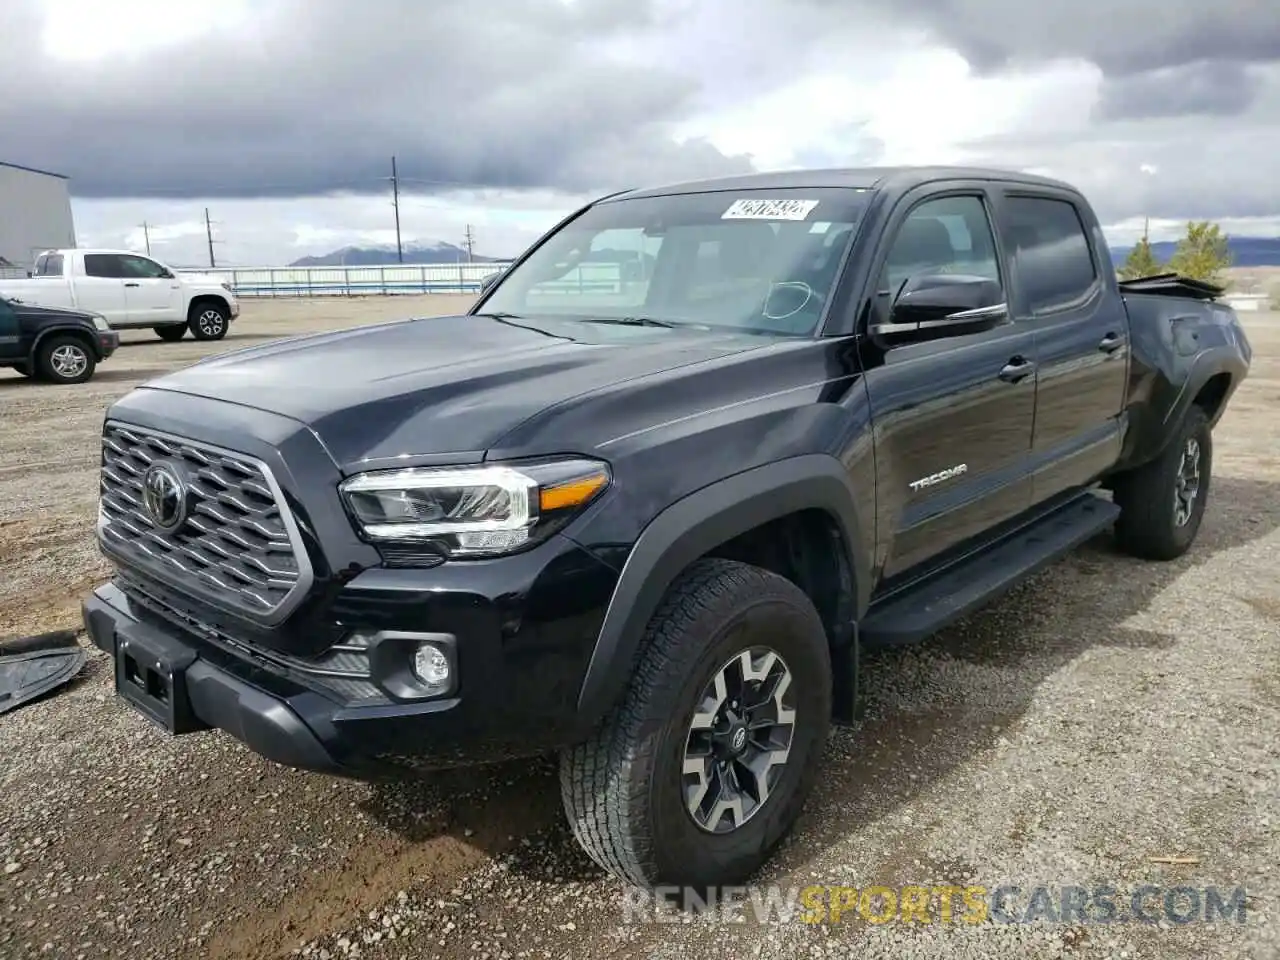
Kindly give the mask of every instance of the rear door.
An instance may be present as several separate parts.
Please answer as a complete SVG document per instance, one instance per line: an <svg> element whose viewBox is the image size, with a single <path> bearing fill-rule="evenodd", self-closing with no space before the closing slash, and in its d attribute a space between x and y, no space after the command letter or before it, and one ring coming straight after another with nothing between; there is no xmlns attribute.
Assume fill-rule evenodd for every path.
<svg viewBox="0 0 1280 960"><path fill-rule="evenodd" d="M1036 409L1031 458L1033 500L1039 502L1093 481L1118 459L1122 441L1121 420L1127 384L1129 351L1127 313L1115 287L1113 265L1103 262L1094 236L1101 232L1088 207L1069 191L1007 187L997 201L1005 245L1012 255L1016 294L1010 305L1016 324L1033 332L1038 363Z"/></svg>
<svg viewBox="0 0 1280 960"><path fill-rule="evenodd" d="M112 327L129 325L125 293L126 278L118 254L95 254L85 253L83 257L83 272L74 277L80 308L102 314Z"/></svg>
<svg viewBox="0 0 1280 960"><path fill-rule="evenodd" d="M901 573L1026 510L1030 504L1029 458L1035 402L1034 339L1029 328L1007 322L986 331L885 348L868 344L862 355L875 438L878 561L885 579ZM990 197L984 184L941 193L935 185L908 195L889 223L877 271L879 281L869 325L886 321L894 293L910 275L956 273L994 278L1008 290L1006 272L993 231Z"/></svg>
<svg viewBox="0 0 1280 960"><path fill-rule="evenodd" d="M160 324L183 319L181 308L183 297L180 283L168 269L154 260L139 255L120 255L118 259L126 278L124 283L126 306L132 323L144 325Z"/></svg>

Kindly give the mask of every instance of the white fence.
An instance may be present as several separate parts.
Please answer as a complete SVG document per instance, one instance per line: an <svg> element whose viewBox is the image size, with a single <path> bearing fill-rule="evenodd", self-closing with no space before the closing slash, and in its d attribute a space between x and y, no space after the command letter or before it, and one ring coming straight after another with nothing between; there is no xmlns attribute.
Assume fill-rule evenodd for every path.
<svg viewBox="0 0 1280 960"><path fill-rule="evenodd" d="M301 297L382 295L440 293L477 293L482 279L508 266L507 262L423 265L288 267L224 267L200 269L182 269L178 272L209 274L227 282L239 297Z"/></svg>

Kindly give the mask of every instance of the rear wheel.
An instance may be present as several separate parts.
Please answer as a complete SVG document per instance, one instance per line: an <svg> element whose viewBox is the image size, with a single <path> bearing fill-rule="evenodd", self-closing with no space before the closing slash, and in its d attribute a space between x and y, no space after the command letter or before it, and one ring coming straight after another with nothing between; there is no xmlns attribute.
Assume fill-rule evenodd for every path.
<svg viewBox="0 0 1280 960"><path fill-rule="evenodd" d="M229 325L229 319L226 309L215 303L205 302L192 305L188 325L197 341L210 341L222 339L226 335Z"/></svg>
<svg viewBox="0 0 1280 960"><path fill-rule="evenodd" d="M71 336L51 336L41 343L36 360L36 369L41 379L54 383L68 384L85 382L91 378L96 366L96 361L90 349L84 341Z"/></svg>
<svg viewBox="0 0 1280 960"><path fill-rule="evenodd" d="M791 829L809 793L830 722L832 686L828 642L820 618L806 595L788 580L760 568L723 560L702 560L676 581L645 633L632 679L622 700L591 739L562 753L560 770L563 804L577 840L595 862L621 879L644 886L667 884L714 886L737 882L757 870Z"/></svg>
<svg viewBox="0 0 1280 960"><path fill-rule="evenodd" d="M180 324L166 325L153 327L154 331L159 338L168 342L180 341L185 335L187 331L187 326Z"/></svg>
<svg viewBox="0 0 1280 960"><path fill-rule="evenodd" d="M1159 457L1129 473L1117 477L1114 484L1114 502L1122 509L1116 525L1117 542L1130 555L1152 560L1172 560L1184 554L1194 541L1203 518L1210 486L1212 459L1212 438L1207 416L1199 406L1191 406L1178 432Z"/></svg>

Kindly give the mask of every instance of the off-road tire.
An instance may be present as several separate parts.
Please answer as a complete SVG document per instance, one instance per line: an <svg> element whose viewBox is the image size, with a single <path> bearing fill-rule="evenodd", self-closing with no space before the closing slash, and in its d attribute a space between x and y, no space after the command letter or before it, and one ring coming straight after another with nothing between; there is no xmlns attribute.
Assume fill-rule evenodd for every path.
<svg viewBox="0 0 1280 960"><path fill-rule="evenodd" d="M596 863L621 880L645 887L669 884L706 888L741 882L767 860L793 826L812 787L831 719L832 675L827 639L819 615L806 595L786 578L746 564L710 558L696 562L675 581L646 629L626 692L589 741L562 751L560 763L561 800L576 839ZM763 643L785 659L796 696L790 755L759 812L727 834L712 834L698 827L686 806L681 773L689 727L704 688L735 653Z"/></svg>
<svg viewBox="0 0 1280 960"><path fill-rule="evenodd" d="M156 326L152 329L160 339L167 342L173 342L180 341L187 334L188 326L184 324L170 324L168 325Z"/></svg>
<svg viewBox="0 0 1280 960"><path fill-rule="evenodd" d="M189 313L188 326L197 341L210 341L221 340L226 334L229 328L229 314L225 307L210 301L204 301L192 305Z"/></svg>
<svg viewBox="0 0 1280 960"><path fill-rule="evenodd" d="M1157 458L1114 479L1113 500L1122 510L1116 524L1116 541L1124 552L1139 558L1158 561L1173 560L1183 555L1195 540L1205 511L1210 488L1212 460L1212 437L1207 415L1201 407L1194 405L1189 409L1175 435ZM1180 525L1176 522L1175 497L1183 455L1189 440L1194 441L1199 448L1199 484L1187 522Z"/></svg>
<svg viewBox="0 0 1280 960"><path fill-rule="evenodd" d="M93 376L96 366L96 361L93 351L84 340L74 336L64 335L52 335L40 342L35 361L35 369L38 379L48 383L63 384L76 384L86 382ZM75 355L79 358L76 367L70 368L66 365L65 358Z"/></svg>

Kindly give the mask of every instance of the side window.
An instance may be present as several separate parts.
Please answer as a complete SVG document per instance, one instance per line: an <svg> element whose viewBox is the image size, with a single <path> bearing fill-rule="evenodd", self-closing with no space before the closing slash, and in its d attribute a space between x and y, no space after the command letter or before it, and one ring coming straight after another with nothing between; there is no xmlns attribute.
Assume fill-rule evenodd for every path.
<svg viewBox="0 0 1280 960"><path fill-rule="evenodd" d="M1027 306L1032 314L1050 313L1080 305L1092 293L1098 276L1089 240L1075 206L1067 201L1043 198L1012 197L1007 200L1007 234L1014 253L1018 278L1027 300Z"/></svg>
<svg viewBox="0 0 1280 960"><path fill-rule="evenodd" d="M122 270L119 257L112 254L84 254L85 274L90 277L119 279L128 275Z"/></svg>
<svg viewBox="0 0 1280 960"><path fill-rule="evenodd" d="M47 254L39 257L35 265L34 276L41 277L62 277L64 257L59 254Z"/></svg>
<svg viewBox="0 0 1280 960"><path fill-rule="evenodd" d="M882 292L896 293L908 277L918 274L962 274L1001 280L992 230L983 200L976 196L951 196L923 202L910 211L900 227L887 256L880 286Z"/></svg>
<svg viewBox="0 0 1280 960"><path fill-rule="evenodd" d="M150 279L157 279L165 276L168 272L156 262L146 258L138 256L121 255L117 258L124 274L128 276Z"/></svg>

